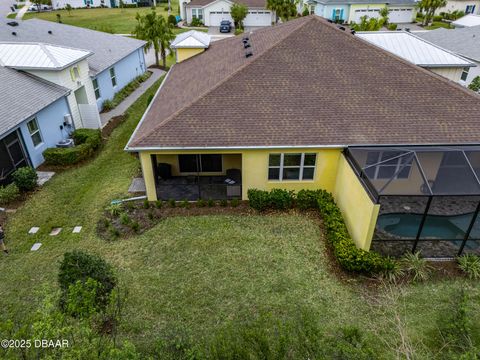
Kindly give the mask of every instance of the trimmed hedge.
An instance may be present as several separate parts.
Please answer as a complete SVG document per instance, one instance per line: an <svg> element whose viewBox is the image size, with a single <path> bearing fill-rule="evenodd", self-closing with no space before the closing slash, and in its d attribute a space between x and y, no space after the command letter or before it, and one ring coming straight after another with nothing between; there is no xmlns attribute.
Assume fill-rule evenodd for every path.
<svg viewBox="0 0 480 360"><path fill-rule="evenodd" d="M36 172L33 168L29 167L23 167L18 169L12 174L12 178L19 190L24 192L33 190L37 186L37 182L38 176Z"/></svg>
<svg viewBox="0 0 480 360"><path fill-rule="evenodd" d="M372 251L367 251L357 248L349 234L341 212L330 193L324 190L300 190L296 196L292 191L274 189L270 192L256 189L249 189L247 193L251 207L260 211L263 211L270 208L279 209L287 209L295 204L298 208L303 210L310 209L318 209L324 221L326 236L328 243L333 250L334 255L343 269L352 272L367 274L375 274L388 272L394 270L394 263L392 259L384 257L377 253Z"/></svg>
<svg viewBox="0 0 480 360"><path fill-rule="evenodd" d="M19 197L20 194L19 189L15 183L10 183L9 185L3 186L0 187L0 205L5 205L15 200Z"/></svg>
<svg viewBox="0 0 480 360"><path fill-rule="evenodd" d="M74 140L75 146L70 148L49 148L44 151L43 154L46 164L50 165L63 166L72 165L91 157L100 146L102 141L100 130L88 129L78 129L73 132L72 137Z"/></svg>

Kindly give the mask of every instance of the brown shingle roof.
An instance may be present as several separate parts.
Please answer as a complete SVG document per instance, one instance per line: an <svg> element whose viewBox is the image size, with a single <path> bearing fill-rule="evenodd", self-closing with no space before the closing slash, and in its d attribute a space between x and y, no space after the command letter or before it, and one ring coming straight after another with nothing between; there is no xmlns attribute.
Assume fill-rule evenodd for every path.
<svg viewBox="0 0 480 360"><path fill-rule="evenodd" d="M265 8L266 6L266 0L236 0L231 2L237 2L241 4L243 4L250 8ZM202 7L212 3L216 1L217 0L193 0L189 3L187 3L187 7L202 6Z"/></svg>
<svg viewBox="0 0 480 360"><path fill-rule="evenodd" d="M241 36L214 42L206 52L174 65L152 105L129 143L130 148L173 148L289 146L379 144L425 144L480 143L480 97L456 84L398 58L314 16L308 16L250 34L253 56L245 59Z"/></svg>

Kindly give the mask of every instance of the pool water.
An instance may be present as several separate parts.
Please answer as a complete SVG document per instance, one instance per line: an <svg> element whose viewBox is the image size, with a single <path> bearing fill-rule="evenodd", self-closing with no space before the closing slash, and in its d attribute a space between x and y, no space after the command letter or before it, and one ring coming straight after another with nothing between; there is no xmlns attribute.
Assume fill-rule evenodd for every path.
<svg viewBox="0 0 480 360"><path fill-rule="evenodd" d="M421 234L421 238L456 239L463 239L466 230L472 218L473 214L465 214L453 216L449 216L429 215L426 220ZM412 214L395 213L391 214L384 214L379 216L377 222L377 227L393 235L408 238L416 238L423 214Z"/></svg>

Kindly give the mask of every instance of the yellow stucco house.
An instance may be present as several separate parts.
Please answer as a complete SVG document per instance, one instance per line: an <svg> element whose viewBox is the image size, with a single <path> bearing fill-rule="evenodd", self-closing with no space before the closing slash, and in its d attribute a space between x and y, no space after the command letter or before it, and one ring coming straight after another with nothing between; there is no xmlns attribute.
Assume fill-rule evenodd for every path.
<svg viewBox="0 0 480 360"><path fill-rule="evenodd" d="M395 256L396 249L421 248L431 256L449 256L453 252L480 251L480 228L477 240L469 237L476 235L476 217L480 208L480 184L477 173L480 169L479 130L480 98L454 83L405 61L313 15L248 34L213 42L201 51L185 53L177 47L177 63L170 70L127 145L125 150L139 154L148 200L179 200L247 198L248 189L325 189L333 193L356 245L367 250L372 248ZM471 146L459 150L460 144ZM439 222L438 215L447 218Z"/></svg>

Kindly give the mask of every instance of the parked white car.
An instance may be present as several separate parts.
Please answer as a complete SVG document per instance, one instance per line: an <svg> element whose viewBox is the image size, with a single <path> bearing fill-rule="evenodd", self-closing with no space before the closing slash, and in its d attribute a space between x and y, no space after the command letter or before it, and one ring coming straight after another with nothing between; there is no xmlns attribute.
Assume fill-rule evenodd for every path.
<svg viewBox="0 0 480 360"><path fill-rule="evenodd" d="M52 10L52 7L49 5L41 4L40 6L39 4L40 10L41 11L45 11ZM29 7L28 11L34 12L35 11L39 11L38 6L37 4L34 4Z"/></svg>

